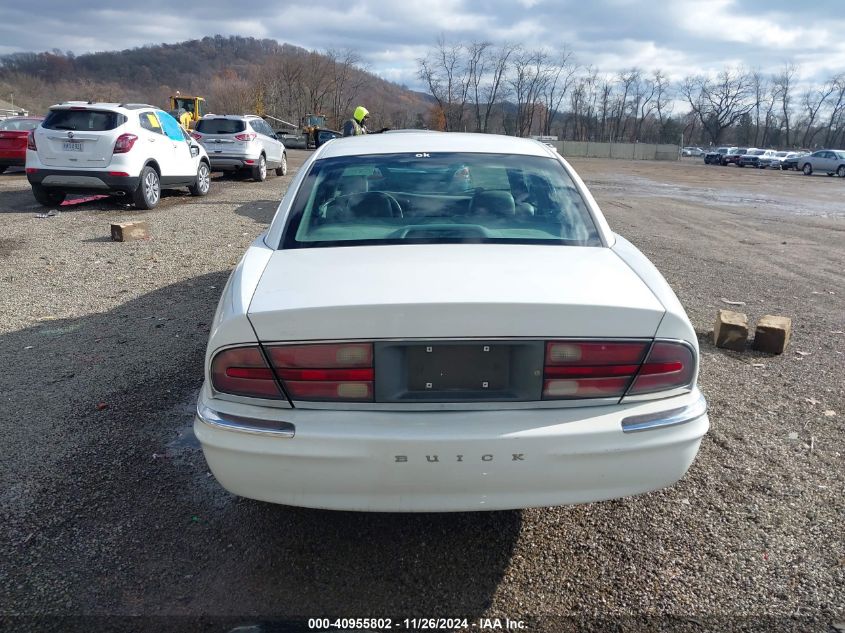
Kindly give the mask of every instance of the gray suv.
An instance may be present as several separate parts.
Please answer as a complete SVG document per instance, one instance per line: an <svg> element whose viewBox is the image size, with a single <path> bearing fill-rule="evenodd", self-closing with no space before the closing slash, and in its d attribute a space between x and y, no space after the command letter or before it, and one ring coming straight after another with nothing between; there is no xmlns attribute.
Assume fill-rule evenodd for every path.
<svg viewBox="0 0 845 633"><path fill-rule="evenodd" d="M274 169L279 177L287 174L287 159L284 145L278 138L268 123L260 117L253 115L210 115L203 116L198 122L192 136L204 146L210 160L212 171L229 171L250 170L253 180L262 181L266 179L268 169Z"/></svg>

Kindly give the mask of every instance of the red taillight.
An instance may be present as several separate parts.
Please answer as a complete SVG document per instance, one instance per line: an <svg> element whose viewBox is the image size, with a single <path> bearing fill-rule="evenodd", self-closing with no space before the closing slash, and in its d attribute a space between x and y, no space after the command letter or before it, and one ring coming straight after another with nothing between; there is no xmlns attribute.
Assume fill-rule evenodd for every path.
<svg viewBox="0 0 845 633"><path fill-rule="evenodd" d="M110 176L117 177L127 177L130 175L126 172L112 171L107 172Z"/></svg>
<svg viewBox="0 0 845 633"><path fill-rule="evenodd" d="M291 399L331 401L372 401L374 397L373 345L369 343L346 343L340 344L289 345L267 348L272 366Z"/></svg>
<svg viewBox="0 0 845 633"><path fill-rule="evenodd" d="M25 170L27 174L33 173L37 173L39 169L35 168L26 168Z"/></svg>
<svg viewBox="0 0 845 633"><path fill-rule="evenodd" d="M125 133L120 135L116 141L113 152L115 154L126 153L130 151L133 147L138 138L135 134Z"/></svg>
<svg viewBox="0 0 845 633"><path fill-rule="evenodd" d="M34 134L34 130L30 130L27 136L27 150L37 151L37 147Z"/></svg>
<svg viewBox="0 0 845 633"><path fill-rule="evenodd" d="M682 343L663 341L658 341L654 344L627 395L635 395L651 393L687 386L691 383L695 372L695 360L692 348Z"/></svg>
<svg viewBox="0 0 845 633"><path fill-rule="evenodd" d="M648 342L551 341L546 343L544 370L543 399L567 399L609 397L622 397L638 370L648 347Z"/></svg>
<svg viewBox="0 0 845 633"><path fill-rule="evenodd" d="M237 395L271 399L280 399L281 395L275 378L272 371L267 365L258 346L227 349L219 353L212 359L211 372L212 385L216 391Z"/></svg>
<svg viewBox="0 0 845 633"><path fill-rule="evenodd" d="M193 132L190 135L196 140L200 140L202 137L201 133Z"/></svg>
<svg viewBox="0 0 845 633"><path fill-rule="evenodd" d="M244 133L235 135L234 139L241 141L252 141L258 136L254 133Z"/></svg>

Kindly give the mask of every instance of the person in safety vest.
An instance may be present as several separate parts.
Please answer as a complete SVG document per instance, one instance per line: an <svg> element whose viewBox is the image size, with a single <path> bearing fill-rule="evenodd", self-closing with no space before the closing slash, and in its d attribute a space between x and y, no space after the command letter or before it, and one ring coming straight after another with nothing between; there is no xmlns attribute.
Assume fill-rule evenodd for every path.
<svg viewBox="0 0 845 633"><path fill-rule="evenodd" d="M182 111L178 119L179 122L185 130L190 130L190 125L193 119L192 113L193 111L193 104L186 104L186 108L183 113Z"/></svg>
<svg viewBox="0 0 845 633"><path fill-rule="evenodd" d="M361 135L369 133L366 127L369 117L369 113L367 109L362 106L358 106L354 111L352 118L345 121L342 131L344 137Z"/></svg>
<svg viewBox="0 0 845 633"><path fill-rule="evenodd" d="M388 131L391 129L386 127L375 132L368 130L366 126L369 120L369 113L367 109L362 106L357 106L353 113L353 117L345 122L342 129L342 133L344 137L368 134L376 134Z"/></svg>

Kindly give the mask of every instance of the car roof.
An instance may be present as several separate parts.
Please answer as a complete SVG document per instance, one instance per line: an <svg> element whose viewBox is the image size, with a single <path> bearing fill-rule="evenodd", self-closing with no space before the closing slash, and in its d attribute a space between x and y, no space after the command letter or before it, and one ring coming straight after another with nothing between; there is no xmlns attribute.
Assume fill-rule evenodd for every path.
<svg viewBox="0 0 845 633"><path fill-rule="evenodd" d="M432 133L428 130L398 134L380 134L364 135L344 138L321 147L319 158L327 158L373 154L438 152L439 153L472 153L515 154L547 157L552 155L550 148L542 143L534 140L501 135L473 133Z"/></svg>
<svg viewBox="0 0 845 633"><path fill-rule="evenodd" d="M65 101L50 107L50 111L59 110L64 110L76 108L107 110L124 113L130 111L148 108L158 110L162 109L151 104L131 103L97 102L85 101Z"/></svg>
<svg viewBox="0 0 845 633"><path fill-rule="evenodd" d="M257 115L247 114L217 114L209 113L200 118L202 119L235 119L233 120L242 119L261 119L263 118Z"/></svg>

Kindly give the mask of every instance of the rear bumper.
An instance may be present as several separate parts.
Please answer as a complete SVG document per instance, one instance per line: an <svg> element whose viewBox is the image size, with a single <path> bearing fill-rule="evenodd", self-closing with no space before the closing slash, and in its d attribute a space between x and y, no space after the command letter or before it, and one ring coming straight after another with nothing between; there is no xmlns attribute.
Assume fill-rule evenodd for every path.
<svg viewBox="0 0 845 633"><path fill-rule="evenodd" d="M494 510L583 503L633 495L663 488L679 481L693 461L709 425L704 399L699 391L659 401L589 408L467 411L338 411L291 409L272 409L215 400L203 389L194 428L212 473L227 490L240 496L289 505L355 511L451 511Z"/></svg>
<svg viewBox="0 0 845 633"><path fill-rule="evenodd" d="M11 166L17 166L24 167L26 160L25 154L6 151L0 151L0 166L8 167Z"/></svg>
<svg viewBox="0 0 845 633"><path fill-rule="evenodd" d="M211 169L215 171L228 171L254 167L258 163L259 156L236 155L227 155L208 153Z"/></svg>
<svg viewBox="0 0 845 633"><path fill-rule="evenodd" d="M63 170L38 168L37 171L27 172L27 177L30 184L36 184L44 187L60 189L64 191L73 192L134 191L138 186L139 180L138 176L115 176L104 170Z"/></svg>

